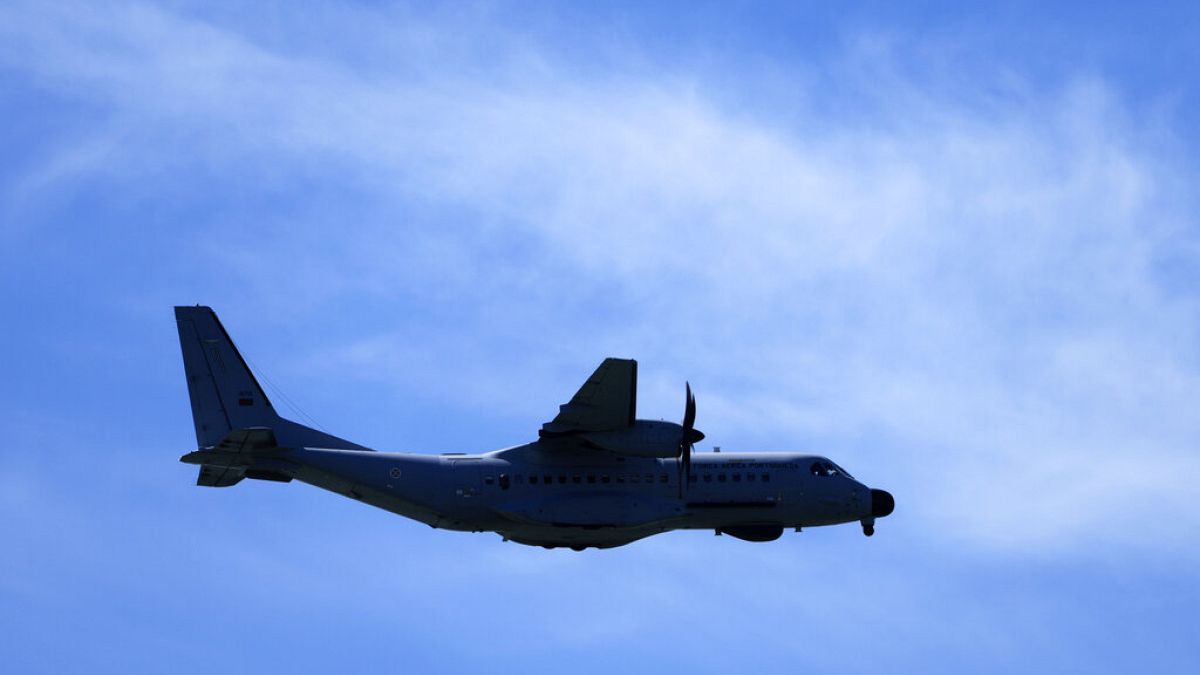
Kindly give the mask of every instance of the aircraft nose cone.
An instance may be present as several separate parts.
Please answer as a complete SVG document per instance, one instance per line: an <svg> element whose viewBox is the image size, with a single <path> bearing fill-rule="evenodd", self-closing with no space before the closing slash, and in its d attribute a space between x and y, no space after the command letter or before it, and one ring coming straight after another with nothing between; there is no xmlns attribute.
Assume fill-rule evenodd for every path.
<svg viewBox="0 0 1200 675"><path fill-rule="evenodd" d="M878 489L871 489L872 505L871 511L873 517L885 517L893 512L895 504L893 496L886 491Z"/></svg>

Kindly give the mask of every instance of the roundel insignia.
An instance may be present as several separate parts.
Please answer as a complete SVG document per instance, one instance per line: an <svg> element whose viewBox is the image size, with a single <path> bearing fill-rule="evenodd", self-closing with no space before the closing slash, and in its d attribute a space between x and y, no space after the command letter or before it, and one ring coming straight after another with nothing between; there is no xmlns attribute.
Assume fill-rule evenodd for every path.
<svg viewBox="0 0 1200 675"><path fill-rule="evenodd" d="M390 471L390 475L392 479L397 479L401 477L401 469L397 467L393 467Z"/></svg>

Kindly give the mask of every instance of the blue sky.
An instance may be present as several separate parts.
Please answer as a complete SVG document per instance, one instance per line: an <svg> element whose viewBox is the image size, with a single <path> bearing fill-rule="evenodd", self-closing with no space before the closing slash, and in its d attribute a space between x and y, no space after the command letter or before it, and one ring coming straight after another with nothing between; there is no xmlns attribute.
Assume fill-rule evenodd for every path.
<svg viewBox="0 0 1200 675"><path fill-rule="evenodd" d="M806 6L798 3L408 4L26 3L0 6L0 290L5 313L0 408L8 438L0 457L0 659L15 672L177 672L359 669L686 672L1118 672L1189 669L1197 662L1200 345L1200 236L1196 192L1200 143L1199 12L1185 5L1011 5L968 12L936 3ZM212 304L253 366L328 431L383 450L479 452L527 441L606 355L639 358L642 416L678 419L689 379L710 449L819 451L897 497L897 512L868 540L854 527L815 529L762 546L696 532L665 535L607 552L546 551L502 543L495 535L442 533L304 486L256 483L206 491L176 459L194 444L171 305Z"/></svg>

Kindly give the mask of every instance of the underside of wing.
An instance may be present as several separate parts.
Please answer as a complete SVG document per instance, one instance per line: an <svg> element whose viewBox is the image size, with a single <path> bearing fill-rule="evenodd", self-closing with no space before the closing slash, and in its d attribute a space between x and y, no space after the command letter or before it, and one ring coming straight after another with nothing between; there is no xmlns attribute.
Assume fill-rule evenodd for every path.
<svg viewBox="0 0 1200 675"><path fill-rule="evenodd" d="M561 405L559 414L551 421L544 424L539 434L543 438L586 432L611 431L629 428L634 424L636 414L637 361L630 359L606 358L567 404Z"/></svg>

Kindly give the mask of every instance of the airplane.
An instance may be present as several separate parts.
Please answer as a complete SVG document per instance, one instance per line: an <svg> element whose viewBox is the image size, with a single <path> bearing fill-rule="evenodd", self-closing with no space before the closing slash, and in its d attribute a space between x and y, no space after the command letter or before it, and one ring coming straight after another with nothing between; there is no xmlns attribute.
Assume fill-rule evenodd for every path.
<svg viewBox="0 0 1200 675"><path fill-rule="evenodd" d="M894 499L887 491L869 488L824 456L790 453L694 453L694 444L706 436L695 428L696 401L687 383L683 424L637 419L637 361L608 357L530 443L481 454L449 453L438 455L377 451L280 417L212 309L200 306L174 307L198 448L180 457L182 462L200 466L196 485L227 488L247 479L310 484L443 530L498 533L505 541L548 548L612 548L676 529L702 529L756 543L778 540L785 530L859 522L866 537L874 534L875 520L893 513Z"/></svg>

